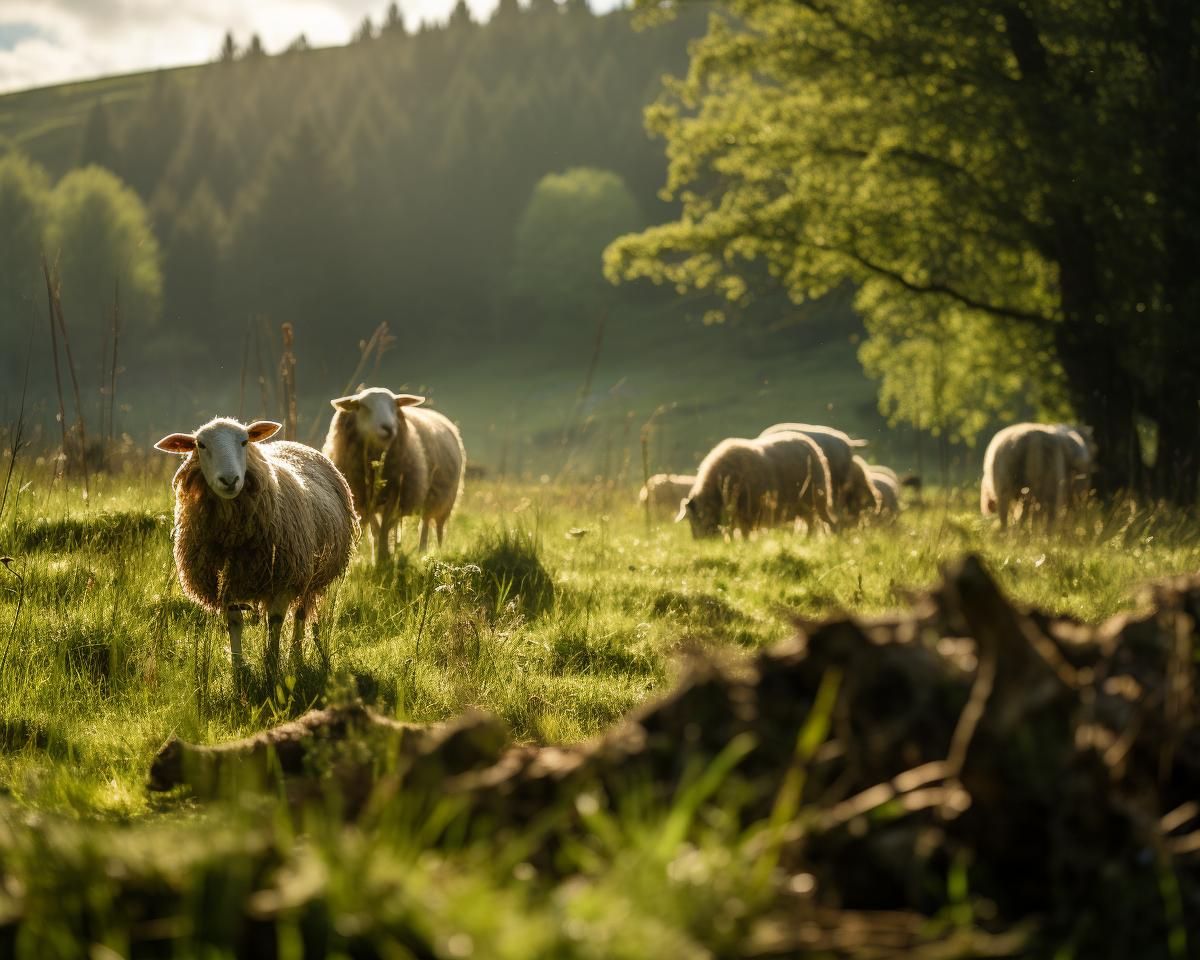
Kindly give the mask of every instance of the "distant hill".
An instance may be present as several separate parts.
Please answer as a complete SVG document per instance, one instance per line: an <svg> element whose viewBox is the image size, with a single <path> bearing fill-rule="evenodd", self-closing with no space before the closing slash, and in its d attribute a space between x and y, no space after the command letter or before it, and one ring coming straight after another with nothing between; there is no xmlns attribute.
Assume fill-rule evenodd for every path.
<svg viewBox="0 0 1200 960"><path fill-rule="evenodd" d="M429 390L435 403L461 420L482 459L521 470L615 470L618 460L638 457L639 428L654 412L653 459L664 468L683 469L721 435L754 432L775 419L827 419L872 437L895 459L912 445L888 435L853 350L861 329L844 296L800 311L764 283L757 299L716 329L698 322L711 303L664 290L598 285L599 257L577 278L553 276L557 300L518 295L511 279L518 225L538 181L549 173L582 166L615 172L647 224L672 212L657 196L666 176L663 148L642 129L642 108L657 95L664 75L686 70L686 41L704 28L702 15L683 16L665 27L635 31L627 10L594 17L582 3L504 4L485 26L456 14L447 25L389 34L350 45L70 84L0 97L0 139L59 177L89 161L110 168L141 197L161 249L161 309L153 316L129 316L121 385L122 425L145 435L238 407L255 416L276 400L256 379L274 380L278 349L272 334L284 320L295 328L302 416L318 420L357 362L360 344L385 320L398 342L366 376ZM106 341L102 306L68 308L78 352L100 357ZM587 229L567 212L549 246ZM50 417L48 380L40 381L36 401L40 417ZM597 318L610 318L593 365ZM83 371L85 395L98 389L98 375ZM5 389L0 404L10 414L14 393ZM167 376L170 396L156 399Z"/></svg>

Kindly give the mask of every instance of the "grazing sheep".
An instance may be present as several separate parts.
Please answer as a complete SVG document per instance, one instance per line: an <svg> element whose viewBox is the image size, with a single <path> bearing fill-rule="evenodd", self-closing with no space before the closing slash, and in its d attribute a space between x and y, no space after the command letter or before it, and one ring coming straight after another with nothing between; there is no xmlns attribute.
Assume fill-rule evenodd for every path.
<svg viewBox="0 0 1200 960"><path fill-rule="evenodd" d="M652 475L639 492L639 503L644 507L648 503L651 512L661 518L672 517L679 508L681 502L689 493L696 479L695 475L660 474Z"/></svg>
<svg viewBox="0 0 1200 960"><path fill-rule="evenodd" d="M405 516L415 514L421 517L419 551L426 551L430 524L435 524L438 544L442 546L445 525L463 488L465 453L460 433L454 423L437 411L416 409L424 397L393 393L385 388L368 388L356 394L330 401L335 410L323 450L347 478L359 518L369 523L375 543L376 563L388 561L390 531Z"/></svg>
<svg viewBox="0 0 1200 960"><path fill-rule="evenodd" d="M1001 429L991 440L986 450L981 485L981 511L984 515L999 514L1001 529L1007 528L1011 509L1020 503L1022 522L1032 522L1033 513L1039 513L1047 529L1055 523L1061 511L1073 507L1075 499L1072 488L1078 489L1075 477L1090 472L1090 450L1082 434L1070 427L1033 423L1020 423Z"/></svg>
<svg viewBox="0 0 1200 960"><path fill-rule="evenodd" d="M879 513L882 517L894 518L901 510L900 490L901 486L900 480L894 471L887 467L879 465L868 465L867 470L870 481L876 492L880 504Z"/></svg>
<svg viewBox="0 0 1200 960"><path fill-rule="evenodd" d="M854 438L835 428L801 423L779 423L765 429L759 437L788 433L797 433L807 436L819 446L828 463L832 482L833 504L838 513L856 519L865 513L873 514L879 511L878 497L861 462L855 463L855 450L865 446L867 441Z"/></svg>
<svg viewBox="0 0 1200 960"><path fill-rule="evenodd" d="M264 444L282 425L262 420L246 426L235 420L220 418L203 425L192 434L173 433L154 444L158 450L187 456L175 474L174 556L183 593L203 607L226 615L234 666L240 668L243 606L265 607L268 620L267 667L272 674L277 666L279 641L284 618L295 605L293 654L298 657L306 623L311 620L316 641L318 603L326 587L345 572L359 531L346 481L326 456L308 446L286 441Z"/></svg>
<svg viewBox="0 0 1200 960"><path fill-rule="evenodd" d="M695 539L714 536L723 524L741 531L744 537L755 528L803 519L811 533L819 519L832 528L836 523L831 505L829 467L818 445L803 434L787 433L755 439L727 439L718 444L702 461L694 484L680 506L676 521L688 518Z"/></svg>
<svg viewBox="0 0 1200 960"><path fill-rule="evenodd" d="M1067 502L1071 510L1081 506L1086 500L1091 488L1091 477L1095 468L1096 446L1091 428L1086 426L1077 426L1058 424L1054 427L1064 446L1068 473L1067 488Z"/></svg>

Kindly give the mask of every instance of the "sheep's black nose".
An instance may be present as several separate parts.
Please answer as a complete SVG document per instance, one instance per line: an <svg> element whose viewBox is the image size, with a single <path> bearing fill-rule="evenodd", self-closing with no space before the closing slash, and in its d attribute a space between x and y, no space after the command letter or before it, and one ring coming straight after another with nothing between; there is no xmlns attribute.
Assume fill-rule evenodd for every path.
<svg viewBox="0 0 1200 960"><path fill-rule="evenodd" d="M219 476L218 479L222 485L229 489L233 489L238 484L238 478L235 476Z"/></svg>

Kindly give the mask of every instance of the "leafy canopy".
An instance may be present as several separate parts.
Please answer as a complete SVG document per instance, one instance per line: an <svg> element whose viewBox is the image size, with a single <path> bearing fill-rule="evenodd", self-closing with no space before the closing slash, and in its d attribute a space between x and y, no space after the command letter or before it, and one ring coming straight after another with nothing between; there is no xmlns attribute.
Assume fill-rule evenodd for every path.
<svg viewBox="0 0 1200 960"><path fill-rule="evenodd" d="M1147 217L1146 181L1124 120L1135 96L1142 56L1121 39L1121 16L1110 3L1052 0L1034 5L911 3L871 0L792 2L733 0L710 18L707 36L694 44L687 77L673 80L647 114L648 129L668 140L669 174L664 194L682 202L680 218L615 242L605 254L609 279L647 278L685 290L708 290L734 303L746 298L749 263L765 264L796 301L822 296L847 279L860 289L856 304L871 335L860 357L871 374L882 378L881 405L891 415L972 438L990 417L1023 406L1062 412L1065 382L1054 351L1054 334L1063 317L1060 278L1066 210L1082 209L1100 228L1117 216L1136 237ZM1108 301L1147 299L1136 271L1099 273ZM1055 83L1033 84L1041 57ZM1135 244L1126 242L1120 256L1130 262Z"/></svg>
<svg viewBox="0 0 1200 960"><path fill-rule="evenodd" d="M623 179L616 172L591 168L574 168L544 176L538 183L516 227L513 264L509 280L513 295L533 302L544 318L555 320L573 318L593 304L603 295L602 255L606 245L619 236L640 227L644 222L636 201Z"/></svg>
<svg viewBox="0 0 1200 960"><path fill-rule="evenodd" d="M51 195L52 220L49 249L60 256L63 304L67 319L103 328L97 319L105 317L113 302L115 282L120 281L122 315L138 324L154 324L158 319L162 290L162 277L159 248L145 208L137 195L108 170L92 166L70 172L58 183Z"/></svg>

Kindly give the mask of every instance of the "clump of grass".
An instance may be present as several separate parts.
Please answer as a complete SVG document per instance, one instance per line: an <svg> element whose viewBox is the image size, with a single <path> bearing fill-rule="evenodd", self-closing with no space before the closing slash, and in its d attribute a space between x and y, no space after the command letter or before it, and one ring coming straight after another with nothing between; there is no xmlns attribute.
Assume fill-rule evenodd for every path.
<svg viewBox="0 0 1200 960"><path fill-rule="evenodd" d="M556 597L555 581L542 563L540 543L535 533L517 528L501 528L486 533L467 555L457 559L460 565L473 566L479 570L479 591L490 603L492 610L499 612L511 601L515 602L526 618L533 619L554 608Z"/></svg>
<svg viewBox="0 0 1200 960"><path fill-rule="evenodd" d="M651 603L651 611L654 616L661 617L671 614L679 615L693 624L712 626L728 626L745 620L745 616L728 602L719 596L704 592L688 593L671 590L664 590L656 594Z"/></svg>

